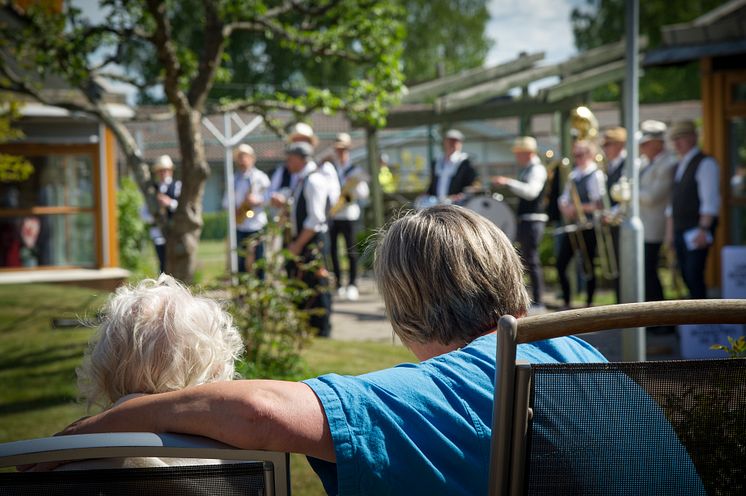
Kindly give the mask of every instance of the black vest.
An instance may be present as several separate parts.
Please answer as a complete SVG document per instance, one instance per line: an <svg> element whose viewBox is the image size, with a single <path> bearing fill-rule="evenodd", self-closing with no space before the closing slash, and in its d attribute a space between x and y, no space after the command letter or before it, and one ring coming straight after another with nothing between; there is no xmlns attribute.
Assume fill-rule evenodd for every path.
<svg viewBox="0 0 746 496"><path fill-rule="evenodd" d="M595 175L595 170L594 172L573 180L581 203L585 204L590 202L589 190L587 185L589 180Z"/></svg>
<svg viewBox="0 0 746 496"><path fill-rule="evenodd" d="M528 200L521 198L518 203L517 212L518 215L539 213L544 213L544 192L546 188L546 180L541 191L537 197L532 200ZM524 168L518 177L518 181L525 182L525 177L533 167L542 167L539 165L533 164L528 167Z"/></svg>
<svg viewBox="0 0 746 496"><path fill-rule="evenodd" d="M289 188L291 184L291 176L292 176L288 169L283 164L282 167L282 179L280 184L280 188Z"/></svg>
<svg viewBox="0 0 746 496"><path fill-rule="evenodd" d="M177 180L172 180L170 184L166 185L159 183L154 183L155 188L158 192L166 195L173 200L174 199L178 199L178 195L176 194ZM166 210L167 218L171 219L174 213L168 207Z"/></svg>
<svg viewBox="0 0 746 496"><path fill-rule="evenodd" d="M317 173L319 169L317 168L306 176L304 179L298 179L303 182L300 187L300 191L296 199L295 218L296 233L294 238L296 240L303 228L303 224L308 216L308 210L307 201L305 197L305 188L307 184L307 179L313 174ZM317 234L308 244L312 243L318 236L318 232ZM327 197L327 205L329 201Z"/></svg>
<svg viewBox="0 0 746 496"><path fill-rule="evenodd" d="M706 156L702 152L698 152L690 161L685 172L679 181L674 181L672 200L672 215L674 230L681 231L696 228L699 224L699 218L700 200L697 185L696 174L700 164Z"/></svg>
<svg viewBox="0 0 746 496"><path fill-rule="evenodd" d="M609 199L612 206L616 205L618 202L614 200L611 196L611 190L612 186L618 182L622 176L623 171L626 159L619 164L619 165L613 173L608 175L606 183L607 185L607 191L606 193Z"/></svg>

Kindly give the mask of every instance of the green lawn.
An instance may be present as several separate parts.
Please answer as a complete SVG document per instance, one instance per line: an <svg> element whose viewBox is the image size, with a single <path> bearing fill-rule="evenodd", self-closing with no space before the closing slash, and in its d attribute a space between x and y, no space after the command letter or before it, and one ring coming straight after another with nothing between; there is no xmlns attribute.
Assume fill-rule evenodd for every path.
<svg viewBox="0 0 746 496"><path fill-rule="evenodd" d="M0 442L52 435L85 413L83 406L76 403L75 368L79 365L93 329L87 328L72 328L56 329L52 327L52 318L93 318L108 296L103 292L80 288L48 285L0 285L0 385ZM304 352L310 377L333 371L345 374L359 374L413 360L413 356L403 347L391 344L315 340ZM295 495L310 495L325 494L320 483L302 456L294 455L291 460L293 491Z"/></svg>

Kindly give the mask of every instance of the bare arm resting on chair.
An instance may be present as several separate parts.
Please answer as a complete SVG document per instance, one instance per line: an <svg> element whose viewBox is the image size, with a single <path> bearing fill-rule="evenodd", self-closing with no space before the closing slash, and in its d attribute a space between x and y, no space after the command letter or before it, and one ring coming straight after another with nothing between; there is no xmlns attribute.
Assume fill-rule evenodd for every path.
<svg viewBox="0 0 746 496"><path fill-rule="evenodd" d="M195 434L215 439L240 448L298 452L333 462L335 458L331 437L324 412L318 399L306 384L282 381L246 380L214 383L172 392L137 398L93 417L82 419L65 429L61 434L81 434L99 432L168 432Z"/></svg>

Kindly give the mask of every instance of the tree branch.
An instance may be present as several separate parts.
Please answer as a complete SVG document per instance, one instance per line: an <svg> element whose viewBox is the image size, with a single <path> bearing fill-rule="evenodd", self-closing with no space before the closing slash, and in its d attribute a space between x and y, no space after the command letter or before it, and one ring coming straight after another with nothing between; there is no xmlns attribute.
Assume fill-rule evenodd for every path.
<svg viewBox="0 0 746 496"><path fill-rule="evenodd" d="M199 68L196 75L191 84L188 94L189 103L195 109L202 110L209 91L213 84L225 45L226 38L224 34L223 23L219 15L216 4L213 0L203 0L203 5L205 12L204 46L200 56Z"/></svg>

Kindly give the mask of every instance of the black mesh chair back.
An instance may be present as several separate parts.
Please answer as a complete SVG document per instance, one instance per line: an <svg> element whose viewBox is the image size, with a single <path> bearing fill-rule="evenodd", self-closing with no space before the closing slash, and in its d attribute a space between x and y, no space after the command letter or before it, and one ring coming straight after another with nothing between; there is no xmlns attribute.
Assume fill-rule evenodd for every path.
<svg viewBox="0 0 746 496"><path fill-rule="evenodd" d="M533 495L595 495L618 494L727 495L746 494L746 359L594 364L531 365L530 406L533 418L529 421L526 473L526 493Z"/></svg>
<svg viewBox="0 0 746 496"><path fill-rule="evenodd" d="M516 363L516 346L521 343L603 330L660 325L699 324L746 324L746 300L690 300L618 305L585 309L519 319L504 315L499 322L489 486L491 495L540 495L712 494L746 494L746 359L621 363L538 365Z"/></svg>
<svg viewBox="0 0 746 496"><path fill-rule="evenodd" d="M98 467L104 464L98 460L151 457L179 459L180 466L161 466L142 468L111 468L79 469L80 464L70 470L48 472L0 473L0 495L93 495L97 496L140 495L219 495L282 496L290 494L289 453L243 450L201 437L172 434L134 433L104 433L35 439L0 444L0 467L55 461L97 460L87 465ZM110 466L117 466L122 464L118 460ZM207 461L215 464L200 464ZM193 458L203 459L191 462Z"/></svg>

